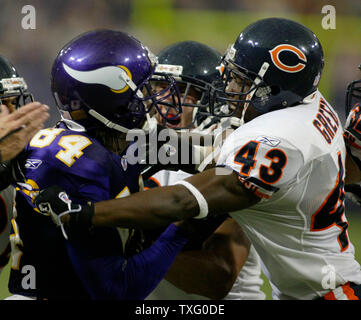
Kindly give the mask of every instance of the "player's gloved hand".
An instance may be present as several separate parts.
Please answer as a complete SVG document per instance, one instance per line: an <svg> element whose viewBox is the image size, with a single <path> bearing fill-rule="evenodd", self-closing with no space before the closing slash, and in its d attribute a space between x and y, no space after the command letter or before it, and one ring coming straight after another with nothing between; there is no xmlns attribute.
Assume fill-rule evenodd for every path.
<svg viewBox="0 0 361 320"><path fill-rule="evenodd" d="M345 184L346 197L356 204L360 205L361 207L361 185L359 184L347 184L346 186Z"/></svg>
<svg viewBox="0 0 361 320"><path fill-rule="evenodd" d="M94 214L94 206L92 203L85 205L73 204L64 190L58 186L52 186L39 192L39 194L35 199L34 203L41 213L46 215L50 215L53 221L56 225L61 227L64 237L68 240L68 234L72 234L81 228L89 230L92 226L92 218Z"/></svg>
<svg viewBox="0 0 361 320"><path fill-rule="evenodd" d="M348 153L351 154L352 158L361 171L361 104L357 103L351 110L346 120L344 137L347 148Z"/></svg>

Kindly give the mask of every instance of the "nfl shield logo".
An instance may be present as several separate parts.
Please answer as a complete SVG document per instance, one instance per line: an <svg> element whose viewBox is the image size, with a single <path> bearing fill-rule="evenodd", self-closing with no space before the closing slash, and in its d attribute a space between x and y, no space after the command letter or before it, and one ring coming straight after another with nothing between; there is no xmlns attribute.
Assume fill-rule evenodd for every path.
<svg viewBox="0 0 361 320"><path fill-rule="evenodd" d="M128 170L127 169L127 161L126 157L122 157L121 160L121 164L124 171Z"/></svg>

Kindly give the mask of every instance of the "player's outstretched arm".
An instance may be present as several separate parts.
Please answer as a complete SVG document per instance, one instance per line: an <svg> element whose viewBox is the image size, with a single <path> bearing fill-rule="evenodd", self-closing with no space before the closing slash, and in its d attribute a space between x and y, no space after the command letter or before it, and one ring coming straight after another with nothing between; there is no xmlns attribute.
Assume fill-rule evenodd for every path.
<svg viewBox="0 0 361 320"><path fill-rule="evenodd" d="M202 204L207 204L209 215L214 216L226 212L230 212L246 208L258 202L258 198L250 192L239 182L237 174L221 168L214 168L195 175L184 180L193 186L200 193L193 192L182 184L151 189L146 192L140 192L126 198L107 201L103 202L99 202L94 205L95 210L92 221L95 226L117 226L141 228L151 228L164 226L172 222L197 217L200 213Z"/></svg>
<svg viewBox="0 0 361 320"><path fill-rule="evenodd" d="M143 300L149 295L164 277L167 271L179 252L187 241L186 233L180 228L171 224L149 248L127 259L119 255L103 255L96 257L87 255L86 251L83 246L78 246L76 240L66 242L69 255L80 279L81 279L92 299L97 300Z"/></svg>
<svg viewBox="0 0 361 320"><path fill-rule="evenodd" d="M65 194L62 190L52 188L41 191L35 201L39 210L57 217L61 215L61 221L69 225L82 225L87 227L96 226L120 226L128 228L153 228L165 226L172 222L209 214L211 216L243 209L256 204L260 199L245 188L240 182L236 173L222 168L216 168L207 170L184 180L192 186L176 185L151 189L146 192L140 192L124 198L98 202L91 206L83 206L70 204L61 200L60 193Z"/></svg>

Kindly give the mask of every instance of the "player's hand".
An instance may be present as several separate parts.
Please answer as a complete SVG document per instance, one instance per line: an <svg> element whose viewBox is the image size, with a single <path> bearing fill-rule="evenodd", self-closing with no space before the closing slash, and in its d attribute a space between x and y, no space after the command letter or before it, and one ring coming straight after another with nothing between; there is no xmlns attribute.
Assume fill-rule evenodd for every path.
<svg viewBox="0 0 361 320"><path fill-rule="evenodd" d="M361 185L359 184L347 184L345 185L346 197L349 199L356 204L357 204L361 206Z"/></svg>
<svg viewBox="0 0 361 320"><path fill-rule="evenodd" d="M57 226L61 226L63 224L62 217L71 213L78 212L80 211L80 205L73 205L71 201L65 191L58 186L53 186L46 189L40 191L38 196L35 199L35 204L42 214L46 215L50 215L53 221Z"/></svg>
<svg viewBox="0 0 361 320"><path fill-rule="evenodd" d="M6 161L12 159L19 154L36 132L38 132L43 126L45 122L49 117L49 107L38 102L33 102L21 107L12 113L3 105L0 106L0 149L2 161Z"/></svg>
<svg viewBox="0 0 361 320"><path fill-rule="evenodd" d="M72 233L75 228L84 227L90 229L92 225L91 221L94 214L94 207L92 204L86 205L73 204L64 190L58 186L53 186L40 191L34 202L40 212L46 215L50 215L53 221L56 225L61 227L65 238L68 239L67 233Z"/></svg>

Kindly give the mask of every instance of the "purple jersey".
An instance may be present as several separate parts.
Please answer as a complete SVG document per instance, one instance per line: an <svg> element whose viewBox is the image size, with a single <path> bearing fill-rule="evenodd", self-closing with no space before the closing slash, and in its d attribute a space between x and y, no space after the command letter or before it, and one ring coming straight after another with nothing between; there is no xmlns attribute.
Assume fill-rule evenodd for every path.
<svg viewBox="0 0 361 320"><path fill-rule="evenodd" d="M17 216L13 225L13 261L9 284L9 291L14 294L19 294L41 298L72 299L87 299L89 296L78 277L69 258L64 239L60 229L54 225L50 218L41 214L34 208L33 201L37 191L56 184L66 190L70 198L76 203L93 202L117 198L139 191L139 184L141 180L139 166L127 163L126 156L121 157L110 152L97 141L84 132L73 131L63 127L45 129L36 134L24 151L27 185L19 190L17 194ZM90 254L96 258L105 255L123 255L122 243L118 231L114 228L96 228L86 247ZM26 270L36 270L35 284L31 284L31 278L25 286ZM30 265L33 269L25 268Z"/></svg>

